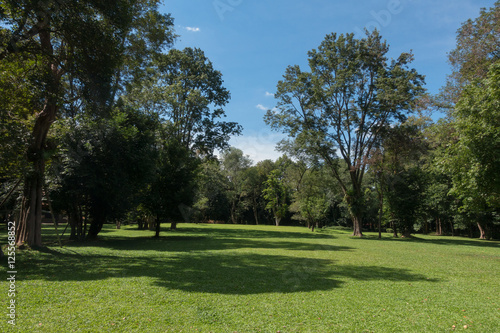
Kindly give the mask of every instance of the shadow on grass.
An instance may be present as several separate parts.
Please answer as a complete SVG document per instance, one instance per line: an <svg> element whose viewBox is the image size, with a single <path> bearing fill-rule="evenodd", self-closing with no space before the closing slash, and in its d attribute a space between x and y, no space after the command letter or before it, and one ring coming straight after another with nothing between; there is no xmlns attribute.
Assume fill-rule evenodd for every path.
<svg viewBox="0 0 500 333"><path fill-rule="evenodd" d="M329 251L350 251L354 249L350 247L320 244L288 241L274 241L257 240L242 238L214 238L206 236L192 236L176 235L174 236L164 236L157 239L150 237L138 237L134 238L120 237L115 237L96 241L67 243L65 248L90 247L97 247L123 251L153 251L173 253L182 252L190 252L247 249L272 249L292 251L314 251L318 250Z"/></svg>
<svg viewBox="0 0 500 333"><path fill-rule="evenodd" d="M234 225L236 228L230 228L231 225L227 225L229 228L213 228L212 225L196 224L197 225L189 224L190 225L184 224L181 228L177 229L174 233L197 233L204 234L210 237L223 238L250 238L254 239L259 238L290 238L313 239L332 239L337 238L333 235L329 234L322 234L310 232L307 228L301 228L297 227L297 232L292 232L275 230L255 229L250 229L246 228L242 229L237 228L239 225ZM267 227L275 229L277 227L271 226L257 226L266 228Z"/></svg>
<svg viewBox="0 0 500 333"><path fill-rule="evenodd" d="M354 239L375 241L394 242L408 242L430 244L442 245L463 246L483 247L496 248L500 248L500 241L491 241L467 238L455 236L426 236L426 238L422 238L418 236L413 236L410 238L403 238L383 237L382 239L378 239L378 235L371 235L360 238L352 238Z"/></svg>
<svg viewBox="0 0 500 333"><path fill-rule="evenodd" d="M158 251L183 252L222 250L232 250L245 248L262 249L277 249L303 251L325 250L334 251L345 251L353 249L348 247L326 245L302 242L307 240L330 239L335 239L336 236L305 232L301 229L297 232L285 232L270 230L254 230L233 228L229 229L222 229L198 227L194 225L172 231L166 228L162 228L160 239L153 239L154 231L129 229L127 237L116 234L100 234L97 240L88 240L83 242L63 240L63 244L68 248L87 247L97 247L113 249L124 251ZM44 230L44 244L58 245L57 239L53 230Z"/></svg>
<svg viewBox="0 0 500 333"><path fill-rule="evenodd" d="M79 254L72 250L60 249L54 250L46 249L45 252L35 253L36 258L28 263L21 263L20 268L24 273L17 278L21 280L74 281L97 281L112 278L137 278L144 277L152 279L146 282L161 288L193 292L242 295L268 293L286 293L333 290L350 281L377 281L375 280L414 282L420 281L433 282L437 280L402 269L373 266L339 265L332 260L276 255L240 253L180 253L162 256L131 257L93 254ZM147 287L144 281L139 281L141 288Z"/></svg>

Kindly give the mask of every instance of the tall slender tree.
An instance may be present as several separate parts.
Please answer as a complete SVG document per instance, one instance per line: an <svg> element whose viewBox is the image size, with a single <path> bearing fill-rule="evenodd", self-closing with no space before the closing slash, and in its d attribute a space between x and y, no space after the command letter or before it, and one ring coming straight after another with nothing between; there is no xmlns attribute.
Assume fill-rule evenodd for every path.
<svg viewBox="0 0 500 333"><path fill-rule="evenodd" d="M396 60L388 61L386 56L389 48L377 31L373 31L364 38L355 40L354 34L338 35L334 33L327 36L318 49L309 52L309 60L310 72L302 71L299 66L288 66L283 80L278 83L276 97L278 101L277 110L269 110L265 118L266 122L274 128L281 130L296 139L304 142L311 154L321 157L328 165L341 187L350 212L355 236L362 236L362 221L364 204L362 184L371 154L375 148L382 129L393 121L404 119L405 114L414 110L417 97L423 93L424 78L413 69L408 68L413 59L412 53L402 53ZM337 154L345 161L346 171L341 166ZM345 171L349 174L349 182L344 181L342 175Z"/></svg>

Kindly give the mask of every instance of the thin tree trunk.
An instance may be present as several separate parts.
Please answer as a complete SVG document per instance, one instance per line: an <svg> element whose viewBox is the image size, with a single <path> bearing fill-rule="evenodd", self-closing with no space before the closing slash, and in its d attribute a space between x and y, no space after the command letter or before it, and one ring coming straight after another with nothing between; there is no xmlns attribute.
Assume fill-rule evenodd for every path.
<svg viewBox="0 0 500 333"><path fill-rule="evenodd" d="M160 233L161 225L159 216L157 216L155 226L156 231L155 232L155 238L159 238L160 237Z"/></svg>
<svg viewBox="0 0 500 333"><path fill-rule="evenodd" d="M379 234L378 238L381 239L382 237L382 231L381 226L383 215L383 204L384 198L383 194L382 189L380 189L379 198L379 210L378 229Z"/></svg>
<svg viewBox="0 0 500 333"><path fill-rule="evenodd" d="M443 235L442 225L441 220L439 217L436 222L436 235L440 236Z"/></svg>
<svg viewBox="0 0 500 333"><path fill-rule="evenodd" d="M76 205L77 204L72 204L68 213L69 225L70 223L71 229L70 240L77 240L78 238L77 232L78 224L78 209Z"/></svg>
<svg viewBox="0 0 500 333"><path fill-rule="evenodd" d="M477 225L479 229L480 233L480 239L485 240L487 239L486 230L483 225L479 222L477 222Z"/></svg>
<svg viewBox="0 0 500 333"><path fill-rule="evenodd" d="M236 202L237 201L233 200L231 210L231 220L233 224L237 224L236 218L235 214L236 216Z"/></svg>
<svg viewBox="0 0 500 333"><path fill-rule="evenodd" d="M256 224L257 225L259 225L258 213L258 209L257 202L254 197L253 202L253 211Z"/></svg>

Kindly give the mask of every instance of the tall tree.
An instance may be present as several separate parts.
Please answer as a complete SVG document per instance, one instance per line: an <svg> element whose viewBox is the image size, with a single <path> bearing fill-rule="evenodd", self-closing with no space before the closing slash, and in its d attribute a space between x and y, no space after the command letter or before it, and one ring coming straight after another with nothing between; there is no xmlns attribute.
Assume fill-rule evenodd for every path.
<svg viewBox="0 0 500 333"><path fill-rule="evenodd" d="M241 126L234 122L221 121L225 116L224 106L228 103L230 96L229 92L223 85L222 74L214 68L211 62L200 49L187 48L181 51L173 49L166 54L156 56L153 63L145 70L146 74L139 80L128 86L128 90L124 99L126 103L146 113L156 115L162 124L158 130L163 142L159 145L160 155L168 157L165 163L160 161L161 166L176 162L170 152L174 151L171 145L181 145L179 149L188 151L190 156L206 156L211 157L216 149L223 149L227 148L230 135L241 133ZM159 178L154 182L166 186L172 182L184 179L187 183L182 187L180 183L168 191L161 192L162 198L168 193L174 196L183 196L183 188L191 188L192 177L181 177L175 180L168 180L168 175L175 177L174 173L158 174ZM165 209L159 206L160 215L165 216ZM160 152L164 147L170 148L168 152ZM173 220L171 228L176 229L176 224ZM159 216L155 210L151 210L154 215ZM177 189L179 193L174 193Z"/></svg>
<svg viewBox="0 0 500 333"><path fill-rule="evenodd" d="M500 205L500 153L500 62L491 65L487 78L473 83L466 87L454 111L454 121L456 132L456 140L452 143L440 162L451 176L453 183L453 192L463 200L463 209L478 215L478 226L481 231L481 239L490 237L487 231L493 220L493 213L498 212Z"/></svg>
<svg viewBox="0 0 500 333"><path fill-rule="evenodd" d="M292 163L285 154L276 163L276 168L268 174L267 179L264 183L263 196L267 203L266 207L273 215L275 221L275 225L279 226L283 218L285 218L288 212L290 199L289 189L286 183L286 179L285 175L287 167Z"/></svg>
<svg viewBox="0 0 500 333"><path fill-rule="evenodd" d="M241 211L245 203L243 199L246 195L245 190L245 171L251 166L252 162L248 156L243 154L243 151L234 147L231 147L222 153L222 164L223 172L227 178L229 183L229 188L226 190L231 204L230 208L231 214L230 213L231 222L235 224L239 222L241 218Z"/></svg>
<svg viewBox="0 0 500 333"><path fill-rule="evenodd" d="M228 180L221 170L220 162L216 159L206 159L201 165L199 175L196 182L197 184L196 194L194 208L200 212L200 219L203 221L228 221L230 218L230 212L228 208L230 205L229 199L226 192L228 188Z"/></svg>
<svg viewBox="0 0 500 333"><path fill-rule="evenodd" d="M84 104L87 111L91 111L96 115L103 111L108 110L113 101L113 80L117 69L121 64L123 52L123 38L131 28L134 17L138 11L147 10L156 11L158 2L154 1L114 0L110 1L69 1L65 0L15 1L1 2L0 59L5 60L12 56L33 58L41 74L38 83L41 99L40 108L32 111L35 116L26 156L32 167L25 177L24 192L16 242L18 245L41 246L41 227L42 191L44 180L47 138L51 125L60 114L64 103L70 103L64 97L75 98L70 91L78 90L78 99Z"/></svg>
<svg viewBox="0 0 500 333"><path fill-rule="evenodd" d="M354 34L338 35L334 33L327 36L318 49L309 52L310 73L302 71L299 66L288 67L283 80L278 83L276 97L279 101L276 110L268 111L265 119L268 124L307 144L312 154L319 156L327 163L341 187L353 221L354 235L362 237L363 193L362 185L369 159L376 144L382 128L393 121L403 119L405 114L412 111L416 106L416 98L423 93L424 78L413 69L407 68L413 59L412 53L402 53L397 60L388 61L386 55L389 49L388 45L382 41L379 32L375 31L360 39L355 39ZM336 157L337 152L345 162L346 170L342 170L341 165ZM349 172L349 181L345 182L342 177L343 172Z"/></svg>

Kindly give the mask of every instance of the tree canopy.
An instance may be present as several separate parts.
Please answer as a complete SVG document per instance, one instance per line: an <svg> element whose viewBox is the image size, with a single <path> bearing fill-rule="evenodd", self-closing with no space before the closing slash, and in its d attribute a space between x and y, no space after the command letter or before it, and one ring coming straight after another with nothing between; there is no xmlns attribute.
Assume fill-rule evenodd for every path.
<svg viewBox="0 0 500 333"><path fill-rule="evenodd" d="M405 114L415 109L418 96L424 92L423 88L424 78L413 69L407 68L414 57L409 53L402 53L397 60L388 61L386 55L389 49L376 30L361 39L355 39L353 34L342 35L329 34L317 49L309 52L309 60L310 72L303 72L299 66L288 66L283 80L278 83L276 97L279 102L276 110L268 111L265 120L271 127L281 130L307 146L312 154L319 156L330 166L334 176L340 184L354 221L354 235L361 236L361 221L363 214L363 191L362 186L369 159L377 143L381 130L391 122L403 120ZM349 181L345 182L341 177L342 171L338 162L337 153L341 157L350 176Z"/></svg>

